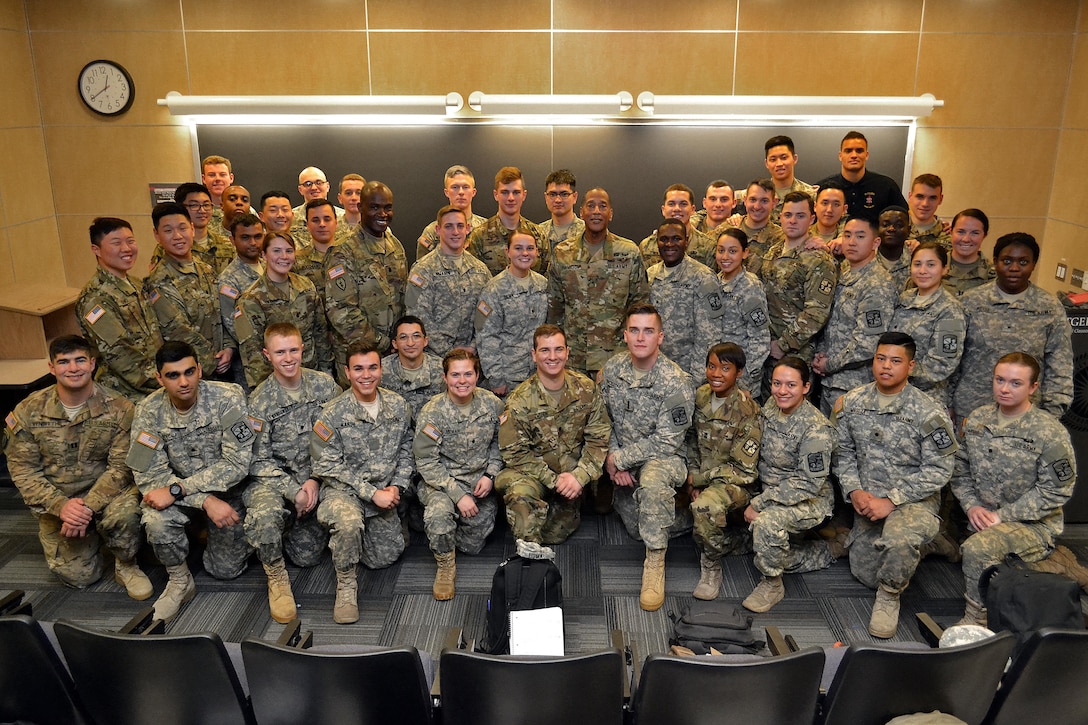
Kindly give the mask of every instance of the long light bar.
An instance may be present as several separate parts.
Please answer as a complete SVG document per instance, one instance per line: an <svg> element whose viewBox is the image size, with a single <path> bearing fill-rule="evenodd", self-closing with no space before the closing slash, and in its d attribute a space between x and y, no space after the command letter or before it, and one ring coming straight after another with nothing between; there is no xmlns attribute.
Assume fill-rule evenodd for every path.
<svg viewBox="0 0 1088 725"><path fill-rule="evenodd" d="M881 96L681 96L657 95L645 90L636 98L639 110L656 118L687 118L737 120L793 120L843 118L855 119L864 118L912 120L931 115L934 109L944 105L944 101L936 99L931 93L915 97Z"/></svg>
<svg viewBox="0 0 1088 725"><path fill-rule="evenodd" d="M421 121L430 121L456 115L465 105L461 94L451 92L445 96L433 95L326 95L304 96L186 96L176 92L169 92L166 97L158 100L158 105L167 107L172 115L188 117L198 123L272 123L289 122L305 124L364 122L374 118L404 119L414 117Z"/></svg>

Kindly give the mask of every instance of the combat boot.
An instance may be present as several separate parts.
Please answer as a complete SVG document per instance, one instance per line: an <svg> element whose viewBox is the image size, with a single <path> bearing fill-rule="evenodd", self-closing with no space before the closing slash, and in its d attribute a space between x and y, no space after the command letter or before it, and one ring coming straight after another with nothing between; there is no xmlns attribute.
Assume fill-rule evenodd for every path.
<svg viewBox="0 0 1088 725"><path fill-rule="evenodd" d="M922 558L932 555L937 555L942 556L952 563L959 563L962 559L960 547L947 532L941 531L937 535L933 540L923 545L918 549Z"/></svg>
<svg viewBox="0 0 1088 725"><path fill-rule="evenodd" d="M784 585L781 575L777 576L764 576L746 599L742 601L742 606L754 612L761 613L768 611L783 599L785 594Z"/></svg>
<svg viewBox="0 0 1088 725"><path fill-rule="evenodd" d="M432 590L434 598L439 601L451 600L455 594L456 566L456 551L451 551L446 553L433 553L438 566Z"/></svg>
<svg viewBox="0 0 1088 725"><path fill-rule="evenodd" d="M168 580L163 592L153 605L154 613L154 618L169 622L174 619L182 607L195 596L195 584L187 564L183 562L175 565L167 566Z"/></svg>
<svg viewBox="0 0 1088 725"><path fill-rule="evenodd" d="M357 602L357 579L356 566L352 565L345 569L336 569L337 585L333 614L334 622L340 624L350 624L358 621L359 617Z"/></svg>
<svg viewBox="0 0 1088 725"><path fill-rule="evenodd" d="M291 584L284 560L281 558L273 563L264 563L264 568L268 581L268 594L271 618L278 623L285 623L289 622L297 617L297 609L291 588Z"/></svg>
<svg viewBox="0 0 1088 725"><path fill-rule="evenodd" d="M115 581L125 587L128 596L134 600L141 601L148 599L153 592L152 584L146 575L133 560L123 561L115 559Z"/></svg>
<svg viewBox="0 0 1088 725"><path fill-rule="evenodd" d="M957 622L955 626L970 625L987 626L987 610L979 603L970 598L965 595L966 607L963 617Z"/></svg>
<svg viewBox="0 0 1088 725"><path fill-rule="evenodd" d="M693 592L693 598L708 601L716 599L719 595L723 577L720 560L711 559L704 553L700 553L700 579L697 586Z"/></svg>
<svg viewBox="0 0 1088 725"><path fill-rule="evenodd" d="M641 609L645 611L656 611L663 605L665 588L665 557L666 549L659 549L655 550L647 549L645 557L639 601Z"/></svg>
<svg viewBox="0 0 1088 725"><path fill-rule="evenodd" d="M890 639L896 634L900 608L900 594L880 585L877 590L868 630L872 636L883 639Z"/></svg>
<svg viewBox="0 0 1088 725"><path fill-rule="evenodd" d="M826 540L830 554L836 560L843 558L848 556L848 549L846 545L850 531L849 529L842 528L837 530L835 536Z"/></svg>

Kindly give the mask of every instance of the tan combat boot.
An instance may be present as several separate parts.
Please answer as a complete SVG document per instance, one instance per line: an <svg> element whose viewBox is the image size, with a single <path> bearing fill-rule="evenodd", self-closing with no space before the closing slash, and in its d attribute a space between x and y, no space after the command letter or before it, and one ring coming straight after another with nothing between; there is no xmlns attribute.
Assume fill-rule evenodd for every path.
<svg viewBox="0 0 1088 725"><path fill-rule="evenodd" d="M942 556L952 563L957 563L962 560L962 556L960 547L952 537L947 533L941 530L932 541L922 545L919 549L920 554L923 559L931 555L937 555Z"/></svg>
<svg viewBox="0 0 1088 725"><path fill-rule="evenodd" d="M357 602L357 575L356 566L353 565L345 569L336 569L337 585L333 614L334 622L340 624L350 624L358 621L359 617Z"/></svg>
<svg viewBox="0 0 1088 725"><path fill-rule="evenodd" d="M169 622L175 618L182 606L191 600L195 594L195 584L187 564L183 562L177 565L167 566L168 580L163 592L153 605L154 611L154 618Z"/></svg>
<svg viewBox="0 0 1088 725"><path fill-rule="evenodd" d="M115 581L125 587L128 596L134 600L141 601L148 599L153 592L152 584L146 575L133 560L123 561L115 559Z"/></svg>
<svg viewBox="0 0 1088 725"><path fill-rule="evenodd" d="M711 559L704 553L700 553L700 579L693 593L694 598L706 601L715 600L719 595L723 578L720 560Z"/></svg>
<svg viewBox="0 0 1088 725"><path fill-rule="evenodd" d="M452 599L455 594L456 566L456 551L451 551L446 553L433 553L438 566L433 586L433 595L436 600L443 601Z"/></svg>
<svg viewBox="0 0 1088 725"><path fill-rule="evenodd" d="M666 549L652 550L647 548L645 556L641 590L639 599L640 607L645 611L656 611L663 605L665 589L665 557Z"/></svg>
<svg viewBox="0 0 1088 725"><path fill-rule="evenodd" d="M278 623L287 623L297 617L297 610L291 587L289 576L283 559L282 558L273 563L267 563L263 565L268 581L268 594L271 618Z"/></svg>
<svg viewBox="0 0 1088 725"><path fill-rule="evenodd" d="M777 576L764 576L746 599L742 601L742 606L754 612L761 613L768 611L783 599L785 594L784 585L781 575Z"/></svg>
<svg viewBox="0 0 1088 725"><path fill-rule="evenodd" d="M900 594L880 585L877 590L868 630L872 636L883 639L893 638L897 629L900 607Z"/></svg>
<svg viewBox="0 0 1088 725"><path fill-rule="evenodd" d="M965 595L966 606L964 616L957 622L955 626L968 625L987 626L987 610L979 603Z"/></svg>

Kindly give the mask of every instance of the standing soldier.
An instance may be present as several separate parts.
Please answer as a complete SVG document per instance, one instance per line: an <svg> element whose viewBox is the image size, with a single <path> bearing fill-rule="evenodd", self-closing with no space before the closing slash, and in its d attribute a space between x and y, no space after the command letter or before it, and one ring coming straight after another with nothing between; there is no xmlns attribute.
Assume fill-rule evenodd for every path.
<svg viewBox="0 0 1088 725"><path fill-rule="evenodd" d="M477 193L473 174L468 168L462 165L453 165L447 169L444 175L443 192L451 205L464 211L469 221L471 229L475 229L487 222L487 218L474 213L472 209L472 202ZM415 259L417 261L436 248L439 242L437 228L437 222L431 222L422 232L417 241Z"/></svg>
<svg viewBox="0 0 1088 725"><path fill-rule="evenodd" d="M749 256L749 241L744 232L737 228L725 227L718 238L716 254L718 283L720 287L721 314L718 318L717 341L735 343L745 352L745 364L739 383L756 399L760 399L763 367L769 354L770 336L766 294L759 279L746 269L746 260Z"/></svg>
<svg viewBox="0 0 1088 725"><path fill-rule="evenodd" d="M568 238L578 239L585 229L584 221L574 212L578 197L576 189L576 179L572 172L567 169L552 171L546 178L544 195L546 203L551 213L551 217L538 225L541 234L548 242L548 246L553 249L560 242Z"/></svg>
<svg viewBox="0 0 1088 725"><path fill-rule="evenodd" d="M245 376L241 358L238 352L238 340L234 326L237 299L264 273L264 263L261 257L261 248L265 232L264 225L258 217L248 212L231 216L230 226L231 238L237 254L219 276L218 283L220 311L227 342L236 352L231 362L229 379L245 387Z"/></svg>
<svg viewBox="0 0 1088 725"><path fill-rule="evenodd" d="M516 167L502 167L495 177L494 197L498 205L498 213L483 224L473 228L466 244L467 251L485 264L493 276L501 272L506 263L505 250L508 246L510 235L515 231L521 231L532 235L536 240L541 253L533 269L543 274L547 271L549 247L547 238L542 235L537 225L522 216L521 210L527 195L521 170Z"/></svg>
<svg viewBox="0 0 1088 725"><path fill-rule="evenodd" d="M233 245L222 233L222 226L218 221L214 225L217 231L213 231L208 227L211 223L213 206L208 188L199 183L188 182L182 184L175 190L174 201L186 209L193 226L194 238L192 250L194 257L211 267L216 277L228 265L235 253ZM157 246L151 260L152 268L160 261L165 253L162 246Z"/></svg>
<svg viewBox="0 0 1088 725"><path fill-rule="evenodd" d="M134 405L118 394L92 382L95 357L88 341L72 334L55 339L49 349L49 367L57 384L29 395L7 417L8 440L5 453L10 474L23 499L35 516L48 567L68 586L84 588L101 578L104 564L101 549L102 539L115 558L115 579L134 600L146 600L152 593L151 583L135 562L141 539L139 497L125 461Z"/></svg>
<svg viewBox="0 0 1088 725"><path fill-rule="evenodd" d="M315 515L319 497L319 484L312 472L309 435L323 405L341 393L340 389L328 374L303 368L304 342L298 327L286 322L270 324L265 330L263 352L272 368L272 374L254 389L249 400L250 422L256 436L250 480L245 492L246 517L244 527L248 542L255 549L267 575L270 612L276 622L287 623L298 615L283 554L297 566L310 567L318 563L328 543L328 536Z"/></svg>

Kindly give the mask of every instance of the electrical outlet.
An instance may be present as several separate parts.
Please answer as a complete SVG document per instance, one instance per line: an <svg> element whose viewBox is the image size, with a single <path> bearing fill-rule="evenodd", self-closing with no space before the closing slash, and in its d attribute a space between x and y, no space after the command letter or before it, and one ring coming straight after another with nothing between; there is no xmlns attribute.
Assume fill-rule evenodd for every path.
<svg viewBox="0 0 1088 725"><path fill-rule="evenodd" d="M1059 280L1064 282L1066 280L1067 270L1067 266L1059 262L1056 267L1055 278Z"/></svg>

